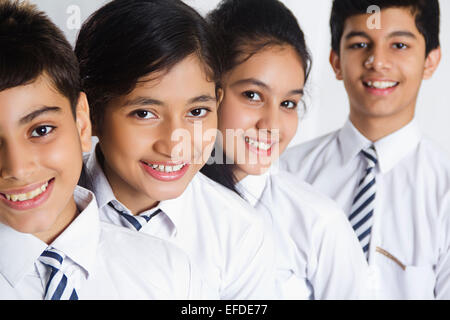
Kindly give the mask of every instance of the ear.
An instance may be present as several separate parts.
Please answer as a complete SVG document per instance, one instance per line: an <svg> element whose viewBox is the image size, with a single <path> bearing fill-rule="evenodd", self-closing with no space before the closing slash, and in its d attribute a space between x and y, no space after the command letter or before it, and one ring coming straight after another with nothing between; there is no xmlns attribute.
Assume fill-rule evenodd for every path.
<svg viewBox="0 0 450 320"><path fill-rule="evenodd" d="M89 111L89 107L86 95L84 92L81 92L79 98L76 110L76 123L78 131L80 138L82 149L83 152L89 152L92 146L91 135L91 125Z"/></svg>
<svg viewBox="0 0 450 320"><path fill-rule="evenodd" d="M343 80L343 78L341 68L340 58L338 54L333 50L331 50L330 54L329 61L335 73L336 79L339 80Z"/></svg>
<svg viewBox="0 0 450 320"><path fill-rule="evenodd" d="M434 49L430 52L426 58L425 63L424 70L423 79L430 79L437 68L440 62L441 58L441 48L439 47L435 49Z"/></svg>
<svg viewBox="0 0 450 320"><path fill-rule="evenodd" d="M224 96L224 92L223 88L219 87L217 90L217 106L220 107L221 103L223 100Z"/></svg>

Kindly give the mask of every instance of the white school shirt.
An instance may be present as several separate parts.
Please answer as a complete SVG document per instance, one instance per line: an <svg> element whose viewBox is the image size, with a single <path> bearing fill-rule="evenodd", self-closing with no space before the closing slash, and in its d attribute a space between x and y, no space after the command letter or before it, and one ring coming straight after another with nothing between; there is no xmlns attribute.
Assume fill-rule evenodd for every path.
<svg viewBox="0 0 450 320"><path fill-rule="evenodd" d="M190 261L186 254L171 244L160 239L105 223L100 222L95 198L92 192L77 186L73 195L80 213L75 220L49 245L63 252L66 256L60 269L71 280L80 299L202 299L203 295L200 276L193 271ZM48 277L48 270L38 259L48 245L33 235L19 232L8 226L0 223L0 299L26 299L36 300L44 298L45 281Z"/></svg>
<svg viewBox="0 0 450 320"><path fill-rule="evenodd" d="M148 214L161 208L162 212L156 215L138 231L168 240L177 245L186 252L201 273L206 284L210 291L210 299L271 299L276 297L274 275L273 249L270 241L266 239L262 222L250 206L236 194L208 178L201 173L197 173L182 194L174 199L161 201L158 206L140 214ZM126 222L108 203L112 200L116 207L131 214L129 210L116 199L109 183L103 171L97 161L96 151L85 157L86 169L89 186L95 194L99 204L101 220L115 225L126 226Z"/></svg>
<svg viewBox="0 0 450 320"><path fill-rule="evenodd" d="M276 280L283 299L359 299L368 297L366 278L368 266L352 228L343 212L335 202L314 190L310 185L297 181L296 177L289 173L281 171L270 170L262 175L250 175L246 177L237 184L237 188L249 202L266 220L267 232L273 232L276 250Z"/></svg>
<svg viewBox="0 0 450 320"><path fill-rule="evenodd" d="M373 143L377 152L378 164L375 171L376 181L376 192L374 216L369 253L369 278L378 299L450 299L450 159L433 142L422 136L415 119L401 129ZM335 132L287 150L281 161L281 165L299 178L307 181L329 196L336 200L349 216L357 184L362 177L366 166L359 151L372 145L348 120L343 128Z"/></svg>

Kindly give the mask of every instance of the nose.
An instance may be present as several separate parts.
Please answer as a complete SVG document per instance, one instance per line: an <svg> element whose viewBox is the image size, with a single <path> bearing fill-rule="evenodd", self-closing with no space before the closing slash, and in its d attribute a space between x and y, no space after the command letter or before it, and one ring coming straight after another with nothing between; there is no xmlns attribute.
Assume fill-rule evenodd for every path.
<svg viewBox="0 0 450 320"><path fill-rule="evenodd" d="M1 146L0 153L0 178L7 180L25 180L32 175L35 170L36 166L35 160L32 152L30 152L29 148L18 143L6 143Z"/></svg>
<svg viewBox="0 0 450 320"><path fill-rule="evenodd" d="M185 160L190 158L191 147L193 136L192 138L192 133L183 122L175 119L167 120L159 128L155 142L153 145L153 150L164 157L168 160L176 161L177 160Z"/></svg>
<svg viewBox="0 0 450 320"><path fill-rule="evenodd" d="M390 61L389 54L385 52L385 50L383 47L379 46L380 47L375 47L369 54L367 58L364 63L365 68L374 70L375 71L381 71L390 69L392 67L392 63Z"/></svg>
<svg viewBox="0 0 450 320"><path fill-rule="evenodd" d="M266 130L269 132L274 132L280 130L280 112L281 112L279 104L275 101L268 101L261 110L260 117L259 121L258 121L256 126L258 130Z"/></svg>

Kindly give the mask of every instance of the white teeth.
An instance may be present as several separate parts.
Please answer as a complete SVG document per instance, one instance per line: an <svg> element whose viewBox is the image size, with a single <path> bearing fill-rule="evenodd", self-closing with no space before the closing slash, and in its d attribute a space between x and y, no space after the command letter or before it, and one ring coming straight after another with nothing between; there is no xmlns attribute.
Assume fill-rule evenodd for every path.
<svg viewBox="0 0 450 320"><path fill-rule="evenodd" d="M36 197L45 191L48 186L48 182L45 183L45 184L40 187L36 188L36 189L26 193L20 194L4 194L7 199L7 200L15 202L19 201L23 201L30 200Z"/></svg>
<svg viewBox="0 0 450 320"><path fill-rule="evenodd" d="M266 143L254 140L248 137L245 137L245 141L251 145L256 148L261 149L266 151L270 149L272 145L270 144L266 144Z"/></svg>
<svg viewBox="0 0 450 320"><path fill-rule="evenodd" d="M170 173L178 171L186 165L184 164L177 165L173 166L163 165L147 164L151 167L156 170L161 172Z"/></svg>
<svg viewBox="0 0 450 320"><path fill-rule="evenodd" d="M387 81L369 81L365 83L370 87L380 89L384 89L393 87L397 85L398 83L399 82Z"/></svg>

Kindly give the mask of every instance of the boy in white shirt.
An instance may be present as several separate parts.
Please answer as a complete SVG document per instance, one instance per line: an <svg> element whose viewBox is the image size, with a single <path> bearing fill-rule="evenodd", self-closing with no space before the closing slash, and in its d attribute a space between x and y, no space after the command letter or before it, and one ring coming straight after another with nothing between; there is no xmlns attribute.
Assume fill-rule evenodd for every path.
<svg viewBox="0 0 450 320"><path fill-rule="evenodd" d="M422 80L430 78L439 64L441 53L439 45L439 5L437 0L427 1L382 1L334 0L331 16L332 47L330 61L338 80L343 80L350 101L350 117L342 129L288 150L282 158L281 165L337 201L346 212L370 265L370 281L378 298L391 299L450 299L450 161L440 149L420 134L414 115L417 97ZM368 7L375 4L380 7L381 28L373 28L366 22L370 15L366 14Z"/></svg>
<svg viewBox="0 0 450 320"><path fill-rule="evenodd" d="M44 299L48 300L109 299L178 299L201 298L201 283L194 273L188 258L182 251L165 241L100 222L94 193L76 185L82 168L82 151L89 151L91 144L91 129L88 104L85 94L80 92L78 63L70 45L61 32L44 14L25 2L0 1L0 12L0 129L0 299Z"/></svg>

